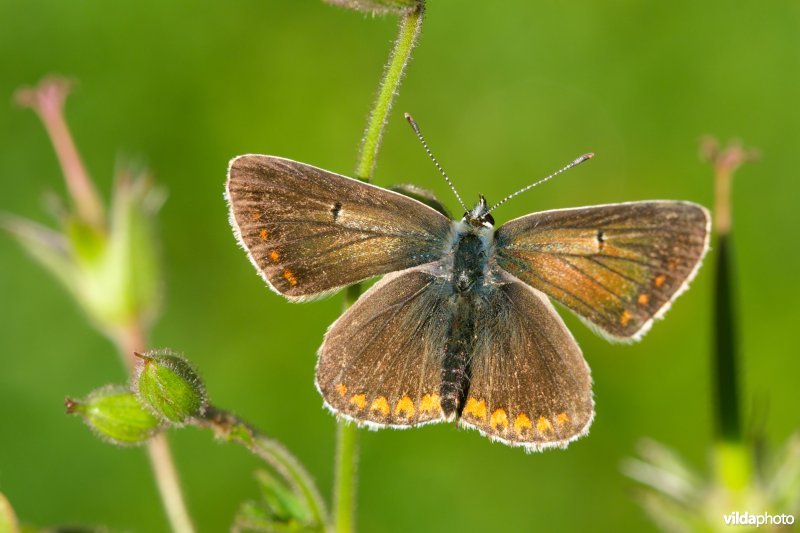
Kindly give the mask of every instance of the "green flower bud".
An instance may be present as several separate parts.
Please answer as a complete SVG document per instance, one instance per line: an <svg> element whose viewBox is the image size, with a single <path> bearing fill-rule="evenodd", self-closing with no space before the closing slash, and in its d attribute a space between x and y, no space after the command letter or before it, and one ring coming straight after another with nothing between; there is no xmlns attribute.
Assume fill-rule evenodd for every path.
<svg viewBox="0 0 800 533"><path fill-rule="evenodd" d="M97 328L117 342L126 330L135 324L147 327L159 312L161 293L161 274L157 241L154 225L157 212L163 200L163 194L152 185L149 175L142 169L121 167L116 176L110 208L104 206L93 182L83 165L66 124L63 107L71 84L62 78L51 78L32 88L21 89L15 98L21 105L32 108L39 116L45 125L62 166L71 201L71 209L59 209L60 230L53 230L21 218L0 214L0 229L5 229L43 266L62 283L85 311Z"/></svg>
<svg viewBox="0 0 800 533"><path fill-rule="evenodd" d="M383 14L387 13L402 14L407 13L417 8L424 3L420 0L323 0L328 3L345 7L356 10L373 14Z"/></svg>
<svg viewBox="0 0 800 533"><path fill-rule="evenodd" d="M141 361L137 369L137 376L134 388L143 404L149 408L154 414L174 424L182 424L193 418L204 415L207 404L207 398L204 384L190 363L183 357L168 350L152 351L145 354L136 354Z"/></svg>
<svg viewBox="0 0 800 533"><path fill-rule="evenodd" d="M115 185L108 230L105 234L97 234L92 228L76 223L67 226L67 239L72 250L76 268L78 285L76 294L89 315L104 331L114 337L120 329L125 329L132 323L149 324L157 314L160 302L161 284L156 235L154 231L155 213L160 203L160 192L152 187L148 174L124 170L118 174Z"/></svg>
<svg viewBox="0 0 800 533"><path fill-rule="evenodd" d="M87 424L98 436L115 444L122 445L135 445L143 443L155 434L162 426L161 421L145 408L139 400L128 388L121 386L107 386L91 392L85 400L79 401L68 398L65 403L68 414L79 414Z"/></svg>

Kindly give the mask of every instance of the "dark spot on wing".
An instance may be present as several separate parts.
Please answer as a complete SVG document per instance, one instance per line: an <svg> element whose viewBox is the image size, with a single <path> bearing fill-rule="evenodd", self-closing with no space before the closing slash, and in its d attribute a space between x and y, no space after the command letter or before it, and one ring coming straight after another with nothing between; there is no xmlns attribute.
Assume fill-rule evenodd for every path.
<svg viewBox="0 0 800 533"><path fill-rule="evenodd" d="M599 249L602 250L605 242L604 233L602 229L597 230L597 236L596 236L598 244Z"/></svg>
<svg viewBox="0 0 800 533"><path fill-rule="evenodd" d="M337 219L342 207L341 203L337 201L331 209L331 211L333 218L334 223Z"/></svg>

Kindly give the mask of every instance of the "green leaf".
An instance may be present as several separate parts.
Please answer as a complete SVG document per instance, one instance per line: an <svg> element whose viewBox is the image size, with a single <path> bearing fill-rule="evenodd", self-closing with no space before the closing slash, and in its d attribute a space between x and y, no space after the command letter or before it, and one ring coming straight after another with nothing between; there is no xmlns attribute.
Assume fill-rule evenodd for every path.
<svg viewBox="0 0 800 533"><path fill-rule="evenodd" d="M29 255L64 285L67 290L74 295L79 294L80 290L77 274L72 261L67 240L59 233L32 221L6 214L0 214L0 226L12 236Z"/></svg>
<svg viewBox="0 0 800 533"><path fill-rule="evenodd" d="M238 510L232 530L235 533L243 533L247 532L258 533L285 533L301 531L296 524L288 524L276 521L256 502L245 502Z"/></svg>
<svg viewBox="0 0 800 533"><path fill-rule="evenodd" d="M308 508L298 496L284 484L265 470L258 470L255 475L261 490L262 499L265 507L270 510L274 517L283 521L288 521L295 520L301 522L308 522L312 519Z"/></svg>
<svg viewBox="0 0 800 533"><path fill-rule="evenodd" d="M281 481L266 471L260 470L255 473L261 492L261 500L257 502L252 501L244 502L237 513L233 529L237 531L268 532L319 532L323 530L323 524L315 524L310 511L304 503L302 498Z"/></svg>

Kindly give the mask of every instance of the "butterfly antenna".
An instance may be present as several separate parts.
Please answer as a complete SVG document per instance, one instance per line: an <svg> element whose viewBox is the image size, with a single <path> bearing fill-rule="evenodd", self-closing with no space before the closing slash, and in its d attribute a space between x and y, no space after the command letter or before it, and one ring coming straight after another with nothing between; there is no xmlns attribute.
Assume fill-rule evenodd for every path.
<svg viewBox="0 0 800 533"><path fill-rule="evenodd" d="M424 148L428 155L444 178L457 198L460 204L465 211L469 211L452 182L429 148L417 124L410 114L406 113L404 115L411 126Z"/></svg>
<svg viewBox="0 0 800 533"><path fill-rule="evenodd" d="M529 190L555 177L569 169L578 165L592 158L595 155L592 153L587 153L577 158L562 168L542 179L519 190L503 199L492 206L487 212L488 213L492 211L509 200L520 194Z"/></svg>

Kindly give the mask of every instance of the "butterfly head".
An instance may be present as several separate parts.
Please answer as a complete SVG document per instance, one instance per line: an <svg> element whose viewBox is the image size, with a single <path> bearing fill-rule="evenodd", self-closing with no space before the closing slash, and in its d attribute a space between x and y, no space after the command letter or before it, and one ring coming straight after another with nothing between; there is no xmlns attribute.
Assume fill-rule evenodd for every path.
<svg viewBox="0 0 800 533"><path fill-rule="evenodd" d="M495 222L489 211L489 207L484 196L480 195L479 200L475 207L471 210L464 213L463 220L474 227L486 227L490 228L494 226Z"/></svg>

